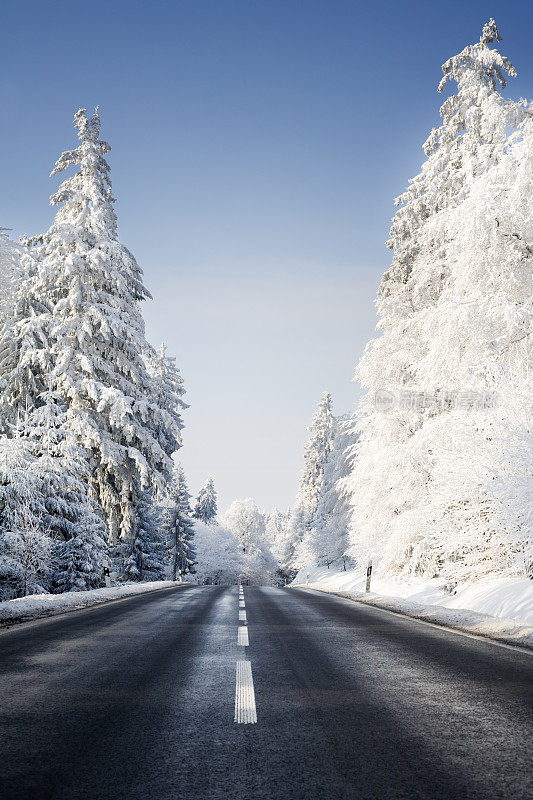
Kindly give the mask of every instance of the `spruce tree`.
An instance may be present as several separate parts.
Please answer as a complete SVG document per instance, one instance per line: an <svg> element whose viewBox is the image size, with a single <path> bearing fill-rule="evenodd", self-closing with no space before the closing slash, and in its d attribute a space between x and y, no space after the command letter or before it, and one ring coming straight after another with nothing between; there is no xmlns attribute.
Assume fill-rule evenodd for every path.
<svg viewBox="0 0 533 800"><path fill-rule="evenodd" d="M345 482L351 471L356 441L353 429L353 421L349 415L334 418L331 450L324 465L323 479L319 491L316 511L313 517L313 522L309 537L309 551L317 566L329 566L335 562L346 567L346 552L349 546L348 534L350 525L351 509L349 494Z"/></svg>
<svg viewBox="0 0 533 800"><path fill-rule="evenodd" d="M291 512L287 538L281 564L283 571L290 575L295 573L298 568L313 558L310 548L310 532L313 527L320 494L323 486L325 467L333 447L334 427L334 419L331 406L331 395L326 392L321 399L317 410L308 429L311 434L304 448L304 466L294 507Z"/></svg>
<svg viewBox="0 0 533 800"><path fill-rule="evenodd" d="M217 502L213 479L210 477L200 491L196 501L193 513L193 517L207 524L213 524L216 522L217 508Z"/></svg>
<svg viewBox="0 0 533 800"><path fill-rule="evenodd" d="M12 437L0 436L0 600L6 600L49 590L52 562L51 540L41 521L45 512L42 493L42 479L34 471L35 460L27 439L20 435L20 429L16 429Z"/></svg>
<svg viewBox="0 0 533 800"><path fill-rule="evenodd" d="M107 529L100 509L90 496L89 487L89 470L84 451L75 444L74 437L65 424L66 410L59 396L48 390L39 397L39 405L25 416L24 431L34 457L33 470L41 479L41 492L43 508L40 519L43 527L52 539L52 550L54 557L54 567L52 575L52 586L55 591L87 590L104 586L104 569L108 562Z"/></svg>
<svg viewBox="0 0 533 800"><path fill-rule="evenodd" d="M285 548L285 544L290 516L290 510L282 511L275 506L266 518L265 533L265 538L269 548L276 559L281 561Z"/></svg>
<svg viewBox="0 0 533 800"><path fill-rule="evenodd" d="M15 301L16 287L20 280L22 272L21 259L23 248L11 241L5 232L8 229L0 228L0 327L4 325L6 318L11 315Z"/></svg>
<svg viewBox="0 0 533 800"><path fill-rule="evenodd" d="M23 265L28 252L24 246L14 244L0 228L0 432L10 436L13 429L27 405L25 401L15 402L15 394L25 398L25 392L20 389L26 386L32 386L32 373L23 361L27 343L23 341L17 342L17 321L24 312L23 298L19 289L24 282L25 271ZM10 384L11 391L7 391Z"/></svg>
<svg viewBox="0 0 533 800"><path fill-rule="evenodd" d="M89 118L83 109L77 112L74 119L80 146L61 155L52 176L74 166L75 174L67 178L50 200L58 209L53 226L44 234L29 241L33 266L28 266L26 282L20 289L20 307L14 331L17 353L16 363L5 373L4 398L12 409L24 409L39 405L38 398L48 385L66 404L65 424L88 455L93 496L104 510L111 543L134 536L137 524L137 506L144 502L140 495L148 485L163 488L172 472L172 454L180 444L179 397L174 407L167 392L163 408L157 400L147 363L158 358L146 340L139 304L150 295L143 285L141 271L130 251L119 242L111 192L110 169L105 157L111 147L100 138L100 121L97 111Z"/></svg>
<svg viewBox="0 0 533 800"><path fill-rule="evenodd" d="M138 487L136 492L137 498L135 525L128 535L124 537L117 547L119 578L125 581L153 581L165 579L166 549L160 515L157 507L154 502L152 490Z"/></svg>
<svg viewBox="0 0 533 800"><path fill-rule="evenodd" d="M165 524L167 532L167 547L170 557L171 579L175 581L180 577L188 573L194 574L196 554L194 546L194 526L191 515L190 498L183 469L179 464L175 472L166 503L166 517Z"/></svg>

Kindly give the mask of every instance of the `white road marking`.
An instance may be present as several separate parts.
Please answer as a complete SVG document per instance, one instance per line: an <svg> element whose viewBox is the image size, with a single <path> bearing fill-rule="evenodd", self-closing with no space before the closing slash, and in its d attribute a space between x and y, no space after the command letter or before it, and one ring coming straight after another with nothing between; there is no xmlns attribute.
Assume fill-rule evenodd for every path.
<svg viewBox="0 0 533 800"><path fill-rule="evenodd" d="M241 608L245 608L245 603L244 599L243 599L239 601L239 607Z"/></svg>
<svg viewBox="0 0 533 800"><path fill-rule="evenodd" d="M236 668L235 714L234 719L235 723L248 724L257 723L257 717L254 688L250 661L245 660L237 661Z"/></svg>
<svg viewBox="0 0 533 800"><path fill-rule="evenodd" d="M239 621L244 621L245 623L247 619L245 610L239 610Z"/></svg>
<svg viewBox="0 0 533 800"><path fill-rule="evenodd" d="M249 641L248 628L245 626L238 626L238 645L243 646L249 646Z"/></svg>

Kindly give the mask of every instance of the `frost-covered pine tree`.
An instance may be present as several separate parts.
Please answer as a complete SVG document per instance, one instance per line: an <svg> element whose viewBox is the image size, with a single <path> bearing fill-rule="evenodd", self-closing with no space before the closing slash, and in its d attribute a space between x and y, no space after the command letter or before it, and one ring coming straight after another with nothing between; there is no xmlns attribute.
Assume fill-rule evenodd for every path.
<svg viewBox="0 0 533 800"><path fill-rule="evenodd" d="M316 511L313 518L313 525L310 531L308 547L314 562L319 566L329 566L334 563L342 564L345 570L347 559L346 552L349 546L348 536L351 514L350 496L345 482L350 473L354 457L356 438L353 421L349 415L334 417L334 425L332 437L332 448L324 466L323 478L319 491Z"/></svg>
<svg viewBox="0 0 533 800"><path fill-rule="evenodd" d="M146 341L140 303L149 295L142 282L142 273L131 252L119 242L106 154L111 147L100 139L100 121L97 111L89 118L82 108L73 118L79 141L78 147L61 155L52 175L73 167L75 171L52 196L51 203L59 207L52 227L44 234L29 241L34 266L27 270L27 278L19 293L21 307L14 332L18 359L11 370L6 370L4 396L11 408L24 410L38 404L38 396L49 386L66 404L66 425L86 452L91 470L91 484L95 499L104 510L112 545L122 538L131 539L137 529L137 507L144 503L141 493L149 486L163 487L170 477L173 465L170 457L180 444L179 410L172 405L167 389L161 390L166 400L163 408L154 396L154 386L146 364L157 357Z"/></svg>
<svg viewBox="0 0 533 800"><path fill-rule="evenodd" d="M104 585L104 568L108 562L107 530L101 510L91 498L89 490L89 470L84 451L75 444L74 436L66 427L65 420L66 410L60 398L48 389L39 398L39 405L26 415L24 423L24 433L28 440L34 459L31 470L40 477L42 503L41 524L51 537L54 562L52 585L55 591L87 590Z"/></svg>
<svg viewBox="0 0 533 800"><path fill-rule="evenodd" d="M265 539L268 546L274 557L280 562L284 552L286 539L288 532L288 527L290 519L290 510L282 511L275 506L266 518L265 531Z"/></svg>
<svg viewBox="0 0 533 800"><path fill-rule="evenodd" d="M312 559L312 553L308 548L310 532L313 526L319 498L324 478L324 469L333 447L334 427L334 419L331 406L331 395L325 392L309 427L310 436L304 448L304 467L295 504L292 510L285 547L281 563L282 570L288 574L298 569L300 565Z"/></svg>
<svg viewBox="0 0 533 800"><path fill-rule="evenodd" d="M15 301L16 288L20 280L22 272L21 261L22 247L12 242L6 233L4 228L0 228L0 325L2 325L6 317L10 315Z"/></svg>
<svg viewBox="0 0 533 800"><path fill-rule="evenodd" d="M428 159L400 199L389 242L395 257L379 288L378 307L382 336L370 343L358 367L357 376L369 391L363 402L358 453L351 479L353 510L352 541L357 558L374 557L384 570L398 574L444 575L451 586L459 580L516 569L509 529L520 527L518 521L503 523L503 506L494 489L502 477L502 463L512 452L498 433L513 416L508 409L521 406L524 421L526 405L516 398L528 396L526 375L531 373L531 353L527 330L531 331L531 145L527 143L531 126L531 108L502 98L506 77L516 75L513 65L491 45L501 39L493 20L484 27L480 41L444 63L440 92L449 80L457 81L457 90L441 107L442 126L432 132L424 147ZM525 430L525 421L516 432L516 444Z"/></svg>
<svg viewBox="0 0 533 800"><path fill-rule="evenodd" d="M41 521L44 513L42 494L42 481L33 469L35 460L27 439L21 436L18 428L12 437L0 436L0 600L7 600L49 590L52 563L51 540Z"/></svg>
<svg viewBox="0 0 533 800"><path fill-rule="evenodd" d="M15 245L3 231L7 229L0 229L0 432L9 433L11 429L10 425L16 425L17 415L16 411L9 402L6 392L6 374L12 372L17 363L17 350L15 344L15 321L17 314L17 288L22 281L23 271L21 260L25 249L20 245Z"/></svg>
<svg viewBox="0 0 533 800"><path fill-rule="evenodd" d="M151 396L161 413L161 421L163 425L157 428L155 432L158 438L161 437L161 445L165 452L174 452L181 444L181 438L177 436L184 426L179 412L189 407L182 399L185 392L183 379L177 366L175 357L167 355L167 346L163 342L158 349L148 353L147 364L151 382Z"/></svg>
<svg viewBox="0 0 533 800"><path fill-rule="evenodd" d="M196 501L193 513L193 517L207 524L216 523L217 505L216 493L213 480L210 476L200 491Z"/></svg>
<svg viewBox="0 0 533 800"><path fill-rule="evenodd" d="M120 542L117 548L119 578L124 581L152 581L161 580L165 578L166 549L163 528L158 508L154 501L152 490L138 487L136 491L137 502L134 527Z"/></svg>
<svg viewBox="0 0 533 800"><path fill-rule="evenodd" d="M170 568L171 580L175 581L180 577L188 573L194 574L196 554L194 544L194 525L191 514L190 503L190 495L188 491L184 472L182 466L178 465L175 471L174 477L164 505L165 526L167 533L167 549L170 559Z"/></svg>

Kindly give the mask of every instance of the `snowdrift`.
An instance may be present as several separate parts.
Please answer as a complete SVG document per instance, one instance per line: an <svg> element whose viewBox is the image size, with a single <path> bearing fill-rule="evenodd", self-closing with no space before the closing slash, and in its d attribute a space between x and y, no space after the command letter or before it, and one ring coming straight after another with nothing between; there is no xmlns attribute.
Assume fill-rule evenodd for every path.
<svg viewBox="0 0 533 800"><path fill-rule="evenodd" d="M138 583L78 592L67 592L60 594L41 594L0 602L0 623L20 622L40 617L50 616L71 610L96 605L107 601L172 587L180 584L170 581L156 581L154 582Z"/></svg>

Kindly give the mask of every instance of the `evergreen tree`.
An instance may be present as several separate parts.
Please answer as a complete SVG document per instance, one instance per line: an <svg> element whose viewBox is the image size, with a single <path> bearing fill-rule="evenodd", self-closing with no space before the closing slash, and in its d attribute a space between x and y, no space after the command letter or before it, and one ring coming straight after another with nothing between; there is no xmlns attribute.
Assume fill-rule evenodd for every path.
<svg viewBox="0 0 533 800"><path fill-rule="evenodd" d="M151 399L160 411L161 418L154 432L165 452L170 452L170 446L168 440L168 432L173 430L176 437L175 447L181 446L181 431L183 427L180 411L189 408L182 398L185 392L183 379L176 365L176 358L167 355L166 345L162 343L158 349L148 353L147 364L151 382Z"/></svg>
<svg viewBox="0 0 533 800"><path fill-rule="evenodd" d="M41 522L44 511L42 496L42 481L33 469L35 461L27 440L16 429L14 437L0 436L0 599L5 600L45 591L49 588L50 573L52 564L51 541Z"/></svg>
<svg viewBox="0 0 533 800"><path fill-rule="evenodd" d="M277 560L281 561L285 548L285 541L287 536L290 517L290 510L282 511L275 506L267 516L265 527L265 538L269 548L272 553Z"/></svg>
<svg viewBox="0 0 533 800"><path fill-rule="evenodd" d="M194 508L193 517L207 524L216 523L217 508L216 491L215 491L213 479L210 476L204 486L200 491Z"/></svg>
<svg viewBox="0 0 533 800"><path fill-rule="evenodd" d="M170 556L171 574L171 579L175 581L180 577L188 573L194 574L195 570L194 525L191 517L190 500L183 469L179 465L175 471L174 478L171 486L166 505L167 548Z"/></svg>
<svg viewBox="0 0 533 800"><path fill-rule="evenodd" d="M49 384L66 405L65 423L87 454L91 471L91 484L95 499L104 510L112 545L121 537L129 540L137 534L137 508L143 506L142 488L154 485L162 488L172 473L172 454L180 444L180 421L177 407L173 407L166 387L157 389L165 394L165 408L158 404L146 362L157 358L146 340L139 303L150 295L142 284L142 273L131 253L118 241L109 170L105 157L110 148L100 137L100 121L97 111L89 119L82 108L74 117L80 146L61 155L52 175L74 166L77 172L64 181L50 201L59 208L53 226L44 234L29 241L35 266L27 266L25 284L21 287L19 309L14 331L17 354L16 362L5 374L4 399L13 410L39 406L38 398Z"/></svg>
<svg viewBox="0 0 533 800"><path fill-rule="evenodd" d="M531 188L531 145L527 145L532 116L526 104L505 100L501 95L506 77L517 74L509 61L489 46L501 38L492 19L483 29L481 39L444 64L440 92L450 78L457 82L457 91L441 107L442 126L432 132L424 147L428 159L398 201L399 209L393 221L389 245L394 251L393 264L383 278L377 302L383 335L369 344L356 374L369 391L362 404L358 453L351 479L353 514L351 540L360 560L371 555L386 571L447 576L451 585L458 580L514 569L509 529L524 526L508 517L504 526L501 501L496 497L494 477L510 452L503 430L518 391L526 398L528 381L512 379L525 364L530 372L531 354L526 331L531 329ZM522 411L515 442L525 430ZM489 399L502 391L500 404L490 406Z"/></svg>
<svg viewBox="0 0 533 800"><path fill-rule="evenodd" d="M41 515L41 524L51 537L54 557L53 587L57 591L86 590L104 585L104 568L107 564L107 530L99 508L89 495L89 470L84 451L77 446L65 423L65 409L59 397L48 389L39 398L39 405L26 416L24 430L34 457L33 470L40 478L43 509Z"/></svg>
<svg viewBox="0 0 533 800"><path fill-rule="evenodd" d="M120 578L125 581L154 581L164 579L165 575L166 551L160 516L157 508L154 503L152 490L136 488L137 502L135 527L120 543L117 548L117 553L119 557L119 570Z"/></svg>
<svg viewBox="0 0 533 800"><path fill-rule="evenodd" d="M13 428L20 419L21 407L16 408L6 390L7 384L6 375L11 375L11 381L15 386L27 383L24 365L18 365L18 353L23 353L24 347L22 342L17 349L16 336L16 320L20 312L18 296L18 290L23 280L24 272L22 262L26 248L14 244L0 228L0 431L10 436Z"/></svg>
<svg viewBox="0 0 533 800"><path fill-rule="evenodd" d="M309 427L310 435L304 450L304 466L295 505L291 512L287 538L281 562L282 570L289 575L294 574L297 569L312 558L312 553L309 548L310 532L313 527L320 494L323 486L325 466L333 447L334 421L331 406L331 395L325 392Z"/></svg>
<svg viewBox="0 0 533 800"><path fill-rule="evenodd" d="M4 232L8 229L0 228L0 326L3 325L7 317L11 315L15 301L16 288L22 274L21 257L23 248L14 244Z"/></svg>
<svg viewBox="0 0 533 800"><path fill-rule="evenodd" d="M320 487L313 524L309 537L309 549L313 561L319 566L329 566L335 562L342 563L345 569L347 559L346 552L349 546L348 536L351 513L349 492L345 485L345 480L349 476L353 462L356 439L353 430L353 420L348 415L335 418L332 437L332 448L324 465L323 480Z"/></svg>

